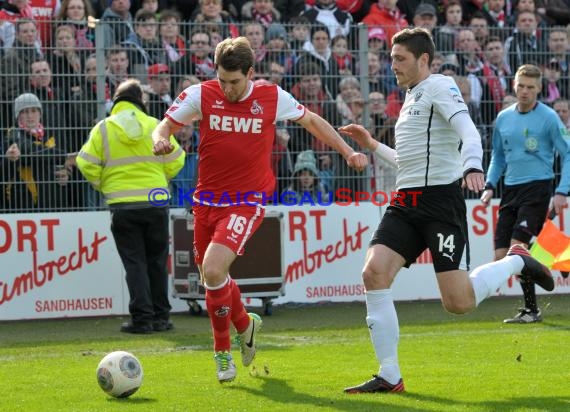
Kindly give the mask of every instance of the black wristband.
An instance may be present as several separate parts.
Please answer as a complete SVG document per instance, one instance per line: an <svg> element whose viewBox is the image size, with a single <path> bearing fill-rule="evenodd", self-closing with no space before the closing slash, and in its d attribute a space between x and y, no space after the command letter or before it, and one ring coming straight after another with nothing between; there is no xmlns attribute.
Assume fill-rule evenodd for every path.
<svg viewBox="0 0 570 412"><path fill-rule="evenodd" d="M479 169L475 168L471 168L464 171L463 176L464 180L468 174L473 173L483 173L483 171Z"/></svg>
<svg viewBox="0 0 570 412"><path fill-rule="evenodd" d="M565 196L565 197L569 195L567 193L559 192L555 192L555 195L558 195Z"/></svg>
<svg viewBox="0 0 570 412"><path fill-rule="evenodd" d="M490 182L486 182L484 189L487 190L493 190L494 192L495 188Z"/></svg>

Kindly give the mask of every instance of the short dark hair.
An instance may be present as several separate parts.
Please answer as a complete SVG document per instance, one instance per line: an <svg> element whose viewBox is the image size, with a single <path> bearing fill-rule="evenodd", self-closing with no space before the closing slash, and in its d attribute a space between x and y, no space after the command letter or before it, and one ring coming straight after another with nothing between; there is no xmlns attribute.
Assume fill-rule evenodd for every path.
<svg viewBox="0 0 570 412"><path fill-rule="evenodd" d="M502 44L503 44L502 40L497 36L489 36L484 43L483 48L486 48L489 43L499 42Z"/></svg>
<svg viewBox="0 0 570 412"><path fill-rule="evenodd" d="M172 19L172 18L179 22L183 19L181 15L178 11L171 9L160 11L159 22L163 22L168 19Z"/></svg>
<svg viewBox="0 0 570 412"><path fill-rule="evenodd" d="M245 75L247 75L249 71L254 65L254 53L249 41L246 37L242 36L235 38L228 38L216 45L214 62L216 70L220 67L227 71L240 71Z"/></svg>
<svg viewBox="0 0 570 412"><path fill-rule="evenodd" d="M300 77L305 76L319 75L320 76L322 75L322 71L319 65L313 62L304 62L306 63L301 63L299 67L298 73Z"/></svg>
<svg viewBox="0 0 570 412"><path fill-rule="evenodd" d="M470 22L474 19L481 19L486 21L487 23L487 20L485 16L480 10L476 11L470 16L469 21Z"/></svg>
<svg viewBox="0 0 570 412"><path fill-rule="evenodd" d="M448 0L446 5L444 7L444 14L451 6L455 6L457 5L461 7L461 1L459 0Z"/></svg>
<svg viewBox="0 0 570 412"><path fill-rule="evenodd" d="M305 25L310 26L311 24L310 20L305 16L303 15L296 15L298 16L294 16L289 19L289 23L291 27L297 25Z"/></svg>
<svg viewBox="0 0 570 412"><path fill-rule="evenodd" d="M570 101L567 99L561 98L557 98L552 104L554 107L554 104L559 103L563 103L569 106L570 108Z"/></svg>
<svg viewBox="0 0 570 412"><path fill-rule="evenodd" d="M259 26L262 30L264 35L266 31L266 28L260 21L256 20L244 20L246 21L242 21L241 24L243 32L245 32L245 28L249 27L250 26Z"/></svg>
<svg viewBox="0 0 570 412"><path fill-rule="evenodd" d="M427 53L428 55L428 65L431 65L435 54L435 45L432 36L426 29L419 27L407 28L400 31L393 36L392 40L392 44L398 44L406 47L408 51L412 53L416 59L419 59L422 54Z"/></svg>
<svg viewBox="0 0 570 412"><path fill-rule="evenodd" d="M55 19L59 23L64 23L65 25L65 20L67 20L67 10L71 1L72 0L63 0L59 11ZM82 0L84 8L84 13L85 17L90 16L94 16L95 14L93 8L92 2L88 0Z"/></svg>
<svg viewBox="0 0 570 412"><path fill-rule="evenodd" d="M37 30L37 23L35 20L28 18L24 18L16 20L15 24L16 28L16 32L19 32L21 26L25 24L31 23L33 23Z"/></svg>
<svg viewBox="0 0 570 412"><path fill-rule="evenodd" d="M33 64L40 63L47 63L51 71L51 63L44 57L38 57L40 56L33 58L30 61L29 67L31 72L31 67Z"/></svg>
<svg viewBox="0 0 570 412"><path fill-rule="evenodd" d="M157 20L156 14L150 11L144 9L140 9L135 13L134 20L135 24L142 23L140 22L145 22L152 19Z"/></svg>
<svg viewBox="0 0 570 412"><path fill-rule="evenodd" d="M207 36L208 38L208 42L209 44L211 39L210 32L202 28L198 28L196 29L195 29L191 32L189 38L191 43L193 37L198 34L202 34Z"/></svg>
<svg viewBox="0 0 570 412"><path fill-rule="evenodd" d="M147 111L143 99L143 90L139 79L129 78L118 85L113 97L113 105L114 105L121 101L126 101L134 104L138 106L143 112L147 113Z"/></svg>
<svg viewBox="0 0 570 412"><path fill-rule="evenodd" d="M537 13L529 10L524 10L520 11L517 11L515 14L515 22L518 22L519 17L523 14L529 14L533 15L537 20Z"/></svg>
<svg viewBox="0 0 570 412"><path fill-rule="evenodd" d="M310 37L311 41L312 41L314 34L321 31L326 33L328 37L329 41L330 41L331 36L327 26L320 22L316 21L311 24L310 33Z"/></svg>
<svg viewBox="0 0 570 412"><path fill-rule="evenodd" d="M125 47L119 44L116 44L107 49L106 54L106 58L108 58L112 55L115 55L123 52L126 53L127 53L127 51Z"/></svg>
<svg viewBox="0 0 570 412"><path fill-rule="evenodd" d="M566 27L562 26L552 26L548 28L550 29L549 30L548 34L549 36L553 33L558 32L562 32L566 34L568 38L568 32Z"/></svg>
<svg viewBox="0 0 570 412"><path fill-rule="evenodd" d="M344 40L348 42L348 37L344 35L340 34L339 34L332 38L331 42L331 46L332 46L336 45L337 42L341 40Z"/></svg>

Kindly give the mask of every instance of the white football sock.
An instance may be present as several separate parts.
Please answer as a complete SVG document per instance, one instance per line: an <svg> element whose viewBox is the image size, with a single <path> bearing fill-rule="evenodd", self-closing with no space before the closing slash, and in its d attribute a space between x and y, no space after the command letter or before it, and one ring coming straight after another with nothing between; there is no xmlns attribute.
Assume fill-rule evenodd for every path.
<svg viewBox="0 0 570 412"><path fill-rule="evenodd" d="M366 297L367 315L366 320L369 330L373 346L380 366L379 375L391 384L397 384L401 376L398 361L398 357L397 353L399 337L399 326L391 289L384 289L382 290L371 290L366 292Z"/></svg>
<svg viewBox="0 0 570 412"><path fill-rule="evenodd" d="M514 255L512 256L507 256L498 261L485 264L477 267L469 275L473 288L477 305L493 293L508 280L511 275L519 274L524 266L524 260L519 256Z"/></svg>

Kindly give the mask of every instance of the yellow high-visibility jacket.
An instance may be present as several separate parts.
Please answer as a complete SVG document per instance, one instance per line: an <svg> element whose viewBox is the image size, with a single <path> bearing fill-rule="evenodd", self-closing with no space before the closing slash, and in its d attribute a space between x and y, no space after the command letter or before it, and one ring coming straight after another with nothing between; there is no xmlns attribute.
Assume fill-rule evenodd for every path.
<svg viewBox="0 0 570 412"><path fill-rule="evenodd" d="M104 195L107 204L130 203L150 203L149 197L159 189L168 191L168 181L174 177L184 165L185 155L173 136L169 138L175 148L169 155L154 156L151 134L158 123L157 119L147 115L134 104L126 101L121 101L113 106L111 115L94 126L87 141L76 158L78 168L87 180Z"/></svg>

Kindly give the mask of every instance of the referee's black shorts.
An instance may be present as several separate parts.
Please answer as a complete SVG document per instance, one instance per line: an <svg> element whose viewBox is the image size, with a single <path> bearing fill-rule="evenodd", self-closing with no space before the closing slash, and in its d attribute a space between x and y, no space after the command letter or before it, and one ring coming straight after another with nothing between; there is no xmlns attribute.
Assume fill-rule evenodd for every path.
<svg viewBox="0 0 570 412"><path fill-rule="evenodd" d="M383 244L399 254L406 260L405 267L409 267L425 249L429 248L433 259L433 263L436 273L458 269L469 270L469 253L467 232L466 205L460 182L458 181L451 184L416 188L402 189L404 193L415 191L422 192L415 197L416 201L414 206L414 196L405 196L402 200L401 204L397 201L388 207L380 223L371 240L370 245Z"/></svg>
<svg viewBox="0 0 570 412"><path fill-rule="evenodd" d="M500 204L495 234L495 249L505 248L509 248L512 239L528 244L533 236L538 235L543 225L547 215L553 188L553 184L551 180L542 180L522 184L505 186Z"/></svg>

